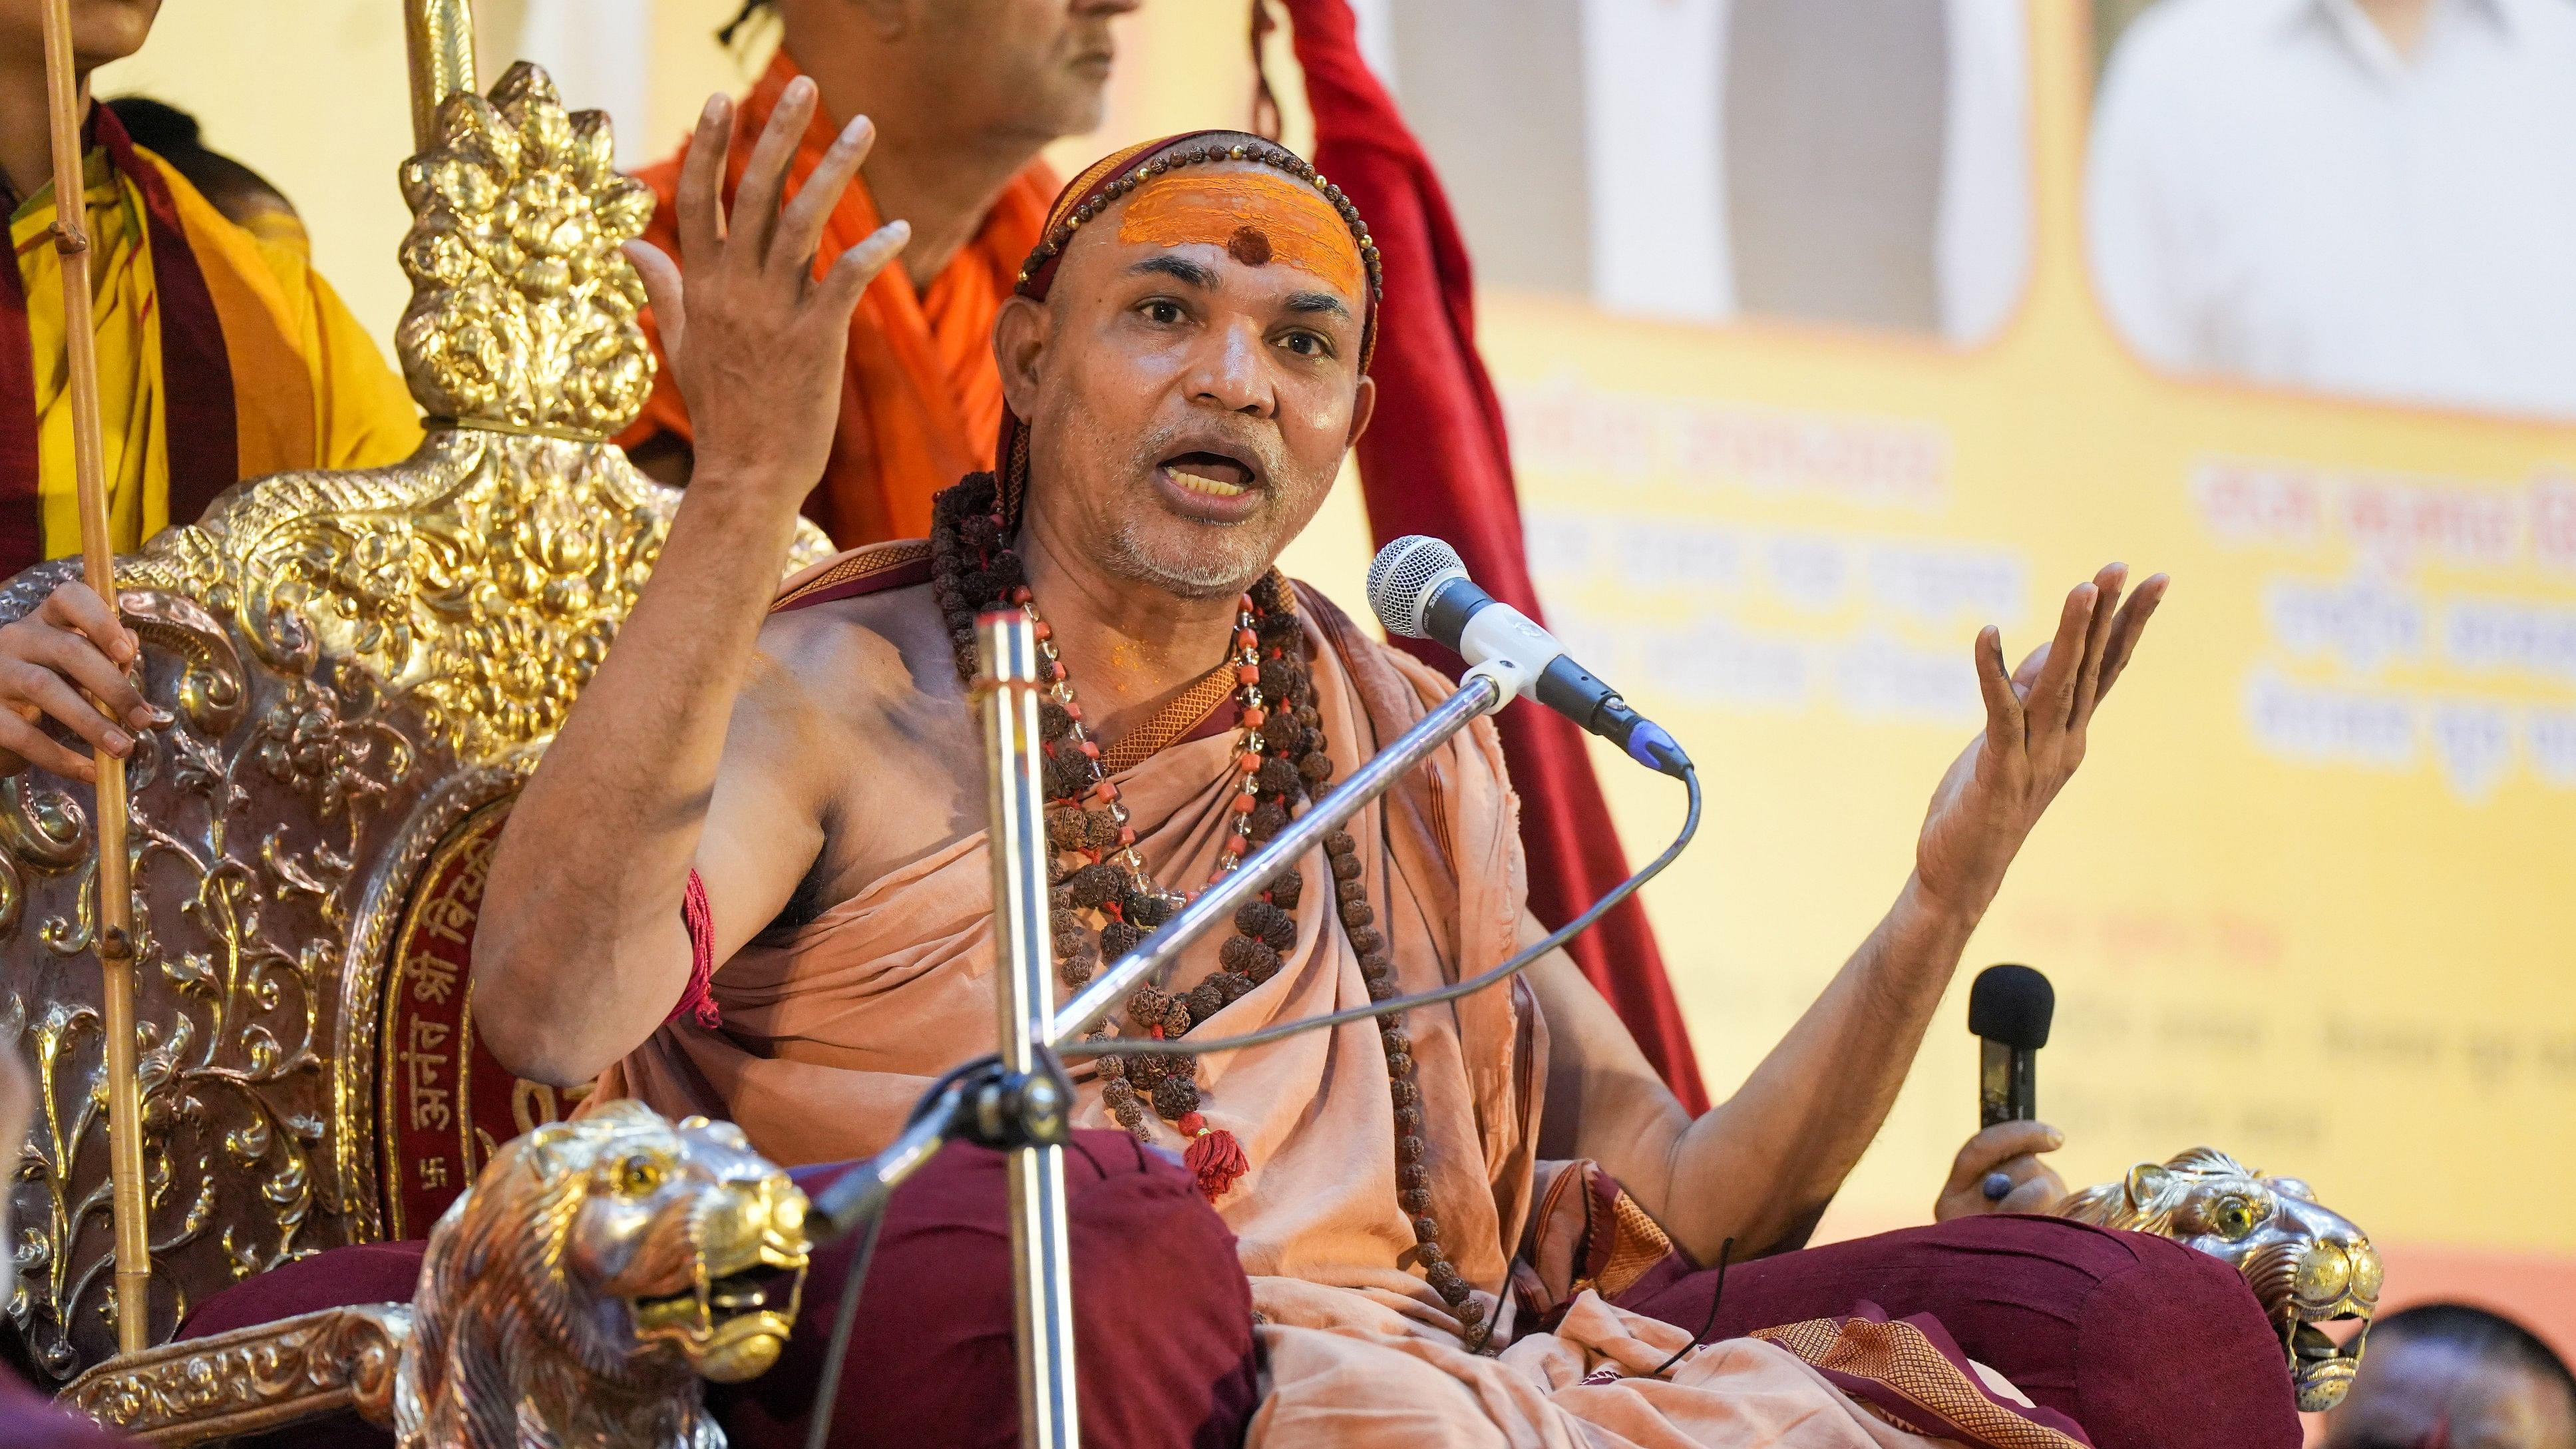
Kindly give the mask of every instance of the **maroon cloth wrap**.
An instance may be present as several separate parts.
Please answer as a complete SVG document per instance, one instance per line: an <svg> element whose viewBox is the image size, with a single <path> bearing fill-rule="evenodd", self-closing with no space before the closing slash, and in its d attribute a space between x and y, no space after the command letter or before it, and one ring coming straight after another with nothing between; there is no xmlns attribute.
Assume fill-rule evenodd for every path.
<svg viewBox="0 0 2576 1449"><path fill-rule="evenodd" d="M1933 1313L1967 1356L2000 1371L2037 1403L2080 1423L2100 1449L2298 1449L2304 1441L2281 1343L2242 1274L2225 1263L2168 1240L2051 1218L1995 1215L1822 1246L1735 1265L1709 1340L1738 1337L1760 1328L1851 1314L1861 1299L1880 1306L1890 1318ZM1715 1276L1673 1258L1619 1296L1618 1306L1696 1331L1708 1320Z"/></svg>
<svg viewBox="0 0 2576 1449"><path fill-rule="evenodd" d="M168 484L167 515L173 523L194 523L220 494L237 482L240 467L236 403L230 357L215 306L162 171L142 158L121 123L106 106L93 106L95 142L105 148L116 167L133 179L142 198L153 271L155 316L160 329Z"/></svg>
<svg viewBox="0 0 2576 1449"><path fill-rule="evenodd" d="M112 1432L81 1415L59 1408L5 1367L0 1367L0 1441L15 1449L115 1449L135 1442Z"/></svg>
<svg viewBox="0 0 2576 1449"><path fill-rule="evenodd" d="M1474 344L1472 266L1440 183L1394 102L1360 56L1355 20L1345 0L1285 0L1317 130L1315 162L1368 219L1385 265L1375 420L1358 445L1367 509L1378 542L1417 532L1450 541L1482 588L1536 620L1542 617L1528 570L1505 423L1497 395ZM1548 709L1530 703L1498 716L1527 851L1529 908L1551 928L1570 919L1625 881L1629 870L1578 727ZM1647 916L1632 898L1568 944L1570 953L1615 1010L1676 1096L1694 1115L1708 1109L1706 1091ZM1453 674L1464 663L1438 644L1392 641Z"/></svg>
<svg viewBox="0 0 2576 1449"><path fill-rule="evenodd" d="M1992 1217L1886 1234L1736 1265L1710 1339L1850 1312L1865 1300L1897 1318L1932 1313L1966 1355L2000 1370L2036 1402L2080 1424L2099 1449L2298 1449L2301 1433L2279 1344L2244 1279L2228 1265L2165 1240L2048 1218ZM1229 1233L1180 1169L1118 1132L1080 1132L1070 1158L1080 1378L1086 1442L1148 1449L1237 1445L1257 1403L1248 1289ZM1017 1430L1003 1158L985 1150L954 1146L896 1193L865 1293L832 1437L834 1445L1012 1445ZM182 1335L201 1336L334 1305L408 1298L419 1269L420 1243L343 1248L275 1269L213 1297L190 1317ZM852 1240L818 1252L795 1335L780 1365L759 1381L710 1390L718 1417L739 1449L798 1449ZM1619 1306L1697 1331L1707 1322L1715 1275L1673 1258L1621 1295ZM257 1441L266 1449L391 1443L344 1416ZM796 1174L813 1191L845 1169L834 1165Z"/></svg>
<svg viewBox="0 0 2576 1449"><path fill-rule="evenodd" d="M1120 1131L1078 1131L1068 1158L1083 1440L1133 1449L1213 1449L1240 1444L1257 1400L1249 1285L1237 1261L1234 1239L1185 1171ZM1016 1446L1019 1434L1005 1159L999 1152L954 1144L894 1193L864 1291L829 1441L836 1446ZM856 1235L817 1252L794 1335L778 1366L747 1385L710 1385L709 1402L736 1449L801 1449L841 1285L858 1240ZM202 1336L331 1306L410 1298L423 1246L409 1243L339 1249L277 1268L214 1296L189 1317L182 1336ZM391 1444L390 1436L342 1416L256 1441L262 1447ZM794 1174L811 1193L846 1169L838 1164Z"/></svg>
<svg viewBox="0 0 2576 1449"><path fill-rule="evenodd" d="M215 497L238 480L239 456L231 363L211 294L191 248L166 180L138 151L112 110L93 105L89 122L91 144L104 148L115 168L135 183L141 196L154 285L155 323L160 329L164 419L169 475L168 517L175 523L195 522ZM0 270L0 578L41 562L45 555L39 487L40 448L34 386L35 369L22 276L14 255Z"/></svg>

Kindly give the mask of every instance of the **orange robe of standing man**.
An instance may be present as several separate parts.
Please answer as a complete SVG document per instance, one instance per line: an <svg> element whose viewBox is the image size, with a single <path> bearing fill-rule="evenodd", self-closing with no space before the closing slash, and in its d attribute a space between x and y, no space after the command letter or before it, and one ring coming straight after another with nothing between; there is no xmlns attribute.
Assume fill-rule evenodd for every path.
<svg viewBox="0 0 2576 1449"><path fill-rule="evenodd" d="M968 473L990 469L1003 406L1000 381L991 351L991 330L999 308L1038 241L1058 181L1041 161L1011 180L975 236L926 287L918 287L900 265L887 268L868 289L852 322L834 447L821 482L804 509L842 547L929 534L932 495ZM725 180L725 204L729 208L753 147L786 85L802 73L782 50L739 109ZM818 275L883 222L863 179L852 182L826 227L816 264ZM642 415L617 441L631 450L656 440L693 442L687 411L664 366ZM644 238L678 258L676 198L682 153L639 173L660 203ZM842 122L818 110L794 160L789 194L800 188L830 147ZM662 340L648 311L645 328L659 358Z"/></svg>

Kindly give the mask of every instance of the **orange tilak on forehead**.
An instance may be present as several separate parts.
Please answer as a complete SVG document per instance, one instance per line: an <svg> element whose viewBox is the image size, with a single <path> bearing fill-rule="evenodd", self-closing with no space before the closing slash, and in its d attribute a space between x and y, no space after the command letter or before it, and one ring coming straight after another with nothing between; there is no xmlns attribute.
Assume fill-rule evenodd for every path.
<svg viewBox="0 0 2576 1449"><path fill-rule="evenodd" d="M1119 222L1121 243L1170 246L1201 244L1218 247L1243 265L1259 267L1276 262L1304 271L1326 282L1350 300L1364 304L1368 298L1365 265L1348 225L1334 207L1311 187L1267 171L1170 173L1149 183L1130 200Z"/></svg>

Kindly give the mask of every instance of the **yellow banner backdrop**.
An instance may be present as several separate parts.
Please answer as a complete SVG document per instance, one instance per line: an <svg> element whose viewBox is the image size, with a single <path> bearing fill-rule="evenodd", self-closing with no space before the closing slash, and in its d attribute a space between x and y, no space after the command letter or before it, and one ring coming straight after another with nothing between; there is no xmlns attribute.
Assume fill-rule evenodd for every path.
<svg viewBox="0 0 2576 1449"><path fill-rule="evenodd" d="M2040 0L2028 9L2032 245L2025 293L2000 331L1976 345L1770 321L1697 326L1619 318L1581 300L1489 288L1480 337L1510 413L1534 570L1557 632L1694 751L1708 783L1710 818L1697 847L1647 897L1713 1091L1726 1092L1782 1034L1882 911L1906 872L1927 794L1980 718L1968 650L1979 625L1999 623L2012 658L2042 640L2064 590L2110 558L2175 575L2172 597L2097 728L2090 760L2034 838L1984 927L1891 1120L1825 1222L1827 1238L1919 1222L1975 1117L1965 984L1982 964L2022 960L2053 977L2061 1005L2040 1072L2042 1113L2069 1135L2059 1170L2077 1187L2204 1142L2309 1181L2388 1248L2391 1304L2457 1295L2501 1306L2576 1348L2576 946L2576 428L2166 378L2139 362L2106 322L2086 267L2082 200L2095 45L2077 6ZM1660 848L1679 814L1669 785L1602 749L1598 763L1632 859ZM1360 520L1346 497L1299 549L1332 590L1356 604Z"/></svg>

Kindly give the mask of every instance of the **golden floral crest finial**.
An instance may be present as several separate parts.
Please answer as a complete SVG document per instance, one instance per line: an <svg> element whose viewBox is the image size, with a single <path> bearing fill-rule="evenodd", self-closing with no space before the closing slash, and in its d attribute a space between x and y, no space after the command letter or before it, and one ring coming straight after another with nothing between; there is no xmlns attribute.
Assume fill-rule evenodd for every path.
<svg viewBox="0 0 2576 1449"><path fill-rule="evenodd" d="M636 317L645 293L619 246L640 234L655 208L649 188L616 172L610 123L600 111L567 113L545 71L524 61L509 68L486 96L451 94L438 110L441 145L404 163L400 184L416 218L399 256L415 291L397 332L397 345L413 396L436 420L589 440L606 440L637 416L649 391L655 365Z"/></svg>

